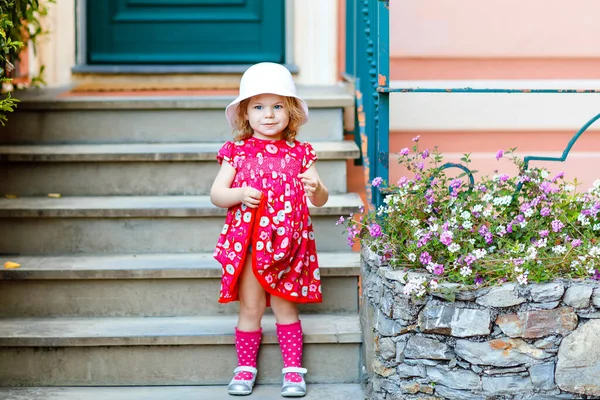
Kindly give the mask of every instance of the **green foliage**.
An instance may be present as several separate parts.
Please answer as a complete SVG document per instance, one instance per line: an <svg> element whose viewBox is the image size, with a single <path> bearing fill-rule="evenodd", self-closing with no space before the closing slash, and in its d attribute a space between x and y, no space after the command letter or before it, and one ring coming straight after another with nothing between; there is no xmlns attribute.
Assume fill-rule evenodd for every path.
<svg viewBox="0 0 600 400"><path fill-rule="evenodd" d="M0 122L3 126L8 118L6 114L13 111L18 101L9 94L12 89L10 76L15 69L14 63L19 59L20 52L29 41L35 49L36 40L44 33L39 19L47 14L47 7L40 4L40 0L0 0L0 82L2 86L2 96L0 100ZM40 77L34 79L34 83L40 82ZM45 4L55 2L55 0L47 0Z"/></svg>

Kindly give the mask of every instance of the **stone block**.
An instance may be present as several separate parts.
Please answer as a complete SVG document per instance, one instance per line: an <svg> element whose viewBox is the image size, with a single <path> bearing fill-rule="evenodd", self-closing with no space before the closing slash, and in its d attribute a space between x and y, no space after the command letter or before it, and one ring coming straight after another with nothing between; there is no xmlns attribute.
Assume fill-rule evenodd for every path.
<svg viewBox="0 0 600 400"><path fill-rule="evenodd" d="M490 310L483 310L460 308L453 305L431 305L430 302L419 314L418 321L420 329L424 332L429 333L435 333L459 337L467 337L481 335L490 335Z"/></svg>
<svg viewBox="0 0 600 400"><path fill-rule="evenodd" d="M457 340L454 350L456 354L472 364L493 366L500 367L510 367L522 365L532 365L536 360L547 359L553 355L519 339L495 339L487 342L474 342L467 340Z"/></svg>
<svg viewBox="0 0 600 400"><path fill-rule="evenodd" d="M565 290L563 285L561 283L551 282L553 283L537 284L532 284L529 286L531 299L535 302L540 303L545 303L560 300L563 295Z"/></svg>
<svg viewBox="0 0 600 400"><path fill-rule="evenodd" d="M454 356L453 352L447 344L432 338L422 337L424 336L416 335L409 339L404 353L407 358L419 359L448 360L452 359Z"/></svg>
<svg viewBox="0 0 600 400"><path fill-rule="evenodd" d="M514 376L492 377L483 376L482 379L482 384L484 392L496 395L503 394L510 394L529 391L533 388L532 382L528 377Z"/></svg>
<svg viewBox="0 0 600 400"><path fill-rule="evenodd" d="M577 327L578 319L572 308L566 307L557 309L522 312L517 313L500 315L496 320L496 324L502 329L503 333L512 338L516 338L520 337L527 338L539 338L551 335L567 335Z"/></svg>
<svg viewBox="0 0 600 400"><path fill-rule="evenodd" d="M556 383L560 389L568 392L591 396L600 397L600 381L598 378L600 375L600 354L600 320L592 320L580 326L573 332L563 339L559 347L558 360L556 367L555 377Z"/></svg>
<svg viewBox="0 0 600 400"><path fill-rule="evenodd" d="M476 303L488 307L499 307L497 308L509 307L521 304L527 300L516 293L516 288L514 284L510 283L498 287L494 287L486 294L476 299Z"/></svg>
<svg viewBox="0 0 600 400"><path fill-rule="evenodd" d="M436 367L427 367L427 376L431 381L453 389L464 390L472 390L480 388L481 382L479 375L469 370L461 370L461 369L449 371Z"/></svg>
<svg viewBox="0 0 600 400"><path fill-rule="evenodd" d="M556 387L554 379L555 367L555 362L548 362L550 363L545 363L533 365L529 370L531 381L535 389L546 390L551 390Z"/></svg>
<svg viewBox="0 0 600 400"><path fill-rule="evenodd" d="M593 287L589 286L581 285L573 285L567 289L563 298L564 303L574 308L579 309L585 308L589 307L590 303L590 299L592 295L593 291Z"/></svg>

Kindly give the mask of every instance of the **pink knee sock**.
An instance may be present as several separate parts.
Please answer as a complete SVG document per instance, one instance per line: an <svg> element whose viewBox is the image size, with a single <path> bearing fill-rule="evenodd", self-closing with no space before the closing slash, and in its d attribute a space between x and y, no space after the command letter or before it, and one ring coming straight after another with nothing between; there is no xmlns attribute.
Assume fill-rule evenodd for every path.
<svg viewBox="0 0 600 400"><path fill-rule="evenodd" d="M299 321L288 325L276 324L277 335L282 354L284 367L302 367L303 338L301 322ZM302 382L302 377L297 373L287 373L285 379L292 382Z"/></svg>
<svg viewBox="0 0 600 400"><path fill-rule="evenodd" d="M257 356L262 336L262 329L250 332L242 331L235 329L236 349L238 360L238 366L248 366L256 368L257 366ZM238 372L233 379L238 380L252 380L253 374L249 372Z"/></svg>

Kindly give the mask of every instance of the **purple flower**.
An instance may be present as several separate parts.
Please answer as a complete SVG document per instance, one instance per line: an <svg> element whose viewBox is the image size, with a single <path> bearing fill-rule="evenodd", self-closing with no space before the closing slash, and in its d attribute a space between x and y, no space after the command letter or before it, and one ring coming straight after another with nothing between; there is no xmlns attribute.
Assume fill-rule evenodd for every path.
<svg viewBox="0 0 600 400"><path fill-rule="evenodd" d="M502 174L498 176L499 181L504 182L505 182L509 179L509 175L505 174Z"/></svg>
<svg viewBox="0 0 600 400"><path fill-rule="evenodd" d="M454 189L458 189L462 186L463 182L461 179L453 179L450 183L450 187Z"/></svg>
<svg viewBox="0 0 600 400"><path fill-rule="evenodd" d="M504 153L503 150L499 150L496 155L496 160L498 160L503 157Z"/></svg>
<svg viewBox="0 0 600 400"><path fill-rule="evenodd" d="M425 246L431 238L433 234L432 232L428 232L428 233L422 236L419 240L417 244L418 249L419 248Z"/></svg>
<svg viewBox="0 0 600 400"><path fill-rule="evenodd" d="M425 165L421 162L417 163L415 163L415 167L419 170L423 170L424 166Z"/></svg>
<svg viewBox="0 0 600 400"><path fill-rule="evenodd" d="M382 235L382 231L380 226L376 223L373 223L368 227L370 235L375 238L379 237Z"/></svg>
<svg viewBox="0 0 600 400"><path fill-rule="evenodd" d="M549 235L549 231L547 230L543 230L539 232L540 237L547 237Z"/></svg>
<svg viewBox="0 0 600 400"><path fill-rule="evenodd" d="M376 177L372 180L371 185L374 187L379 187L383 181L384 180L380 177Z"/></svg>
<svg viewBox="0 0 600 400"><path fill-rule="evenodd" d="M547 207L545 207L540 210L540 215L545 217L550 215L551 214L551 210Z"/></svg>
<svg viewBox="0 0 600 400"><path fill-rule="evenodd" d="M428 252L422 252L420 256L420 261L423 265L427 265L431 262L432 258Z"/></svg>
<svg viewBox="0 0 600 400"><path fill-rule="evenodd" d="M447 246L451 244L453 235L452 234L450 231L444 231L440 236L440 242Z"/></svg>
<svg viewBox="0 0 600 400"><path fill-rule="evenodd" d="M492 244L493 242L493 236L491 232L487 232L484 236L484 238L486 242L486 244Z"/></svg>
<svg viewBox="0 0 600 400"><path fill-rule="evenodd" d="M590 278L596 280L600 280L600 271L597 269L596 269L592 277Z"/></svg>
<svg viewBox="0 0 600 400"><path fill-rule="evenodd" d="M403 176L398 180L397 185L400 187L405 186L408 182L408 178L405 176Z"/></svg>
<svg viewBox="0 0 600 400"><path fill-rule="evenodd" d="M523 203L520 208L520 211L525 213L527 211L531 208L531 205L528 203Z"/></svg>
<svg viewBox="0 0 600 400"><path fill-rule="evenodd" d="M582 244L582 240L578 239L574 239L571 244L573 248L574 247L578 247Z"/></svg>
<svg viewBox="0 0 600 400"><path fill-rule="evenodd" d="M422 179L421 175L417 173L416 175L415 173L415 181L418 181L422 180Z"/></svg>
<svg viewBox="0 0 600 400"><path fill-rule="evenodd" d="M481 276L477 275L474 280L474 284L477 286L481 285L483 282L483 278Z"/></svg>
<svg viewBox="0 0 600 400"><path fill-rule="evenodd" d="M465 264L470 267L473 263L474 261L475 263L476 257L474 255L470 254L464 258L464 260Z"/></svg>
<svg viewBox="0 0 600 400"><path fill-rule="evenodd" d="M336 226L337 225L343 224L345 220L343 216L340 216L339 220L336 222Z"/></svg>
<svg viewBox="0 0 600 400"><path fill-rule="evenodd" d="M442 275L444 272L444 266L441 264L434 264L432 269L434 274L437 275Z"/></svg>
<svg viewBox="0 0 600 400"><path fill-rule="evenodd" d="M564 172L560 171L562 172L560 172L551 180L553 183L557 181L558 179L562 179L564 176Z"/></svg>
<svg viewBox="0 0 600 400"><path fill-rule="evenodd" d="M419 141L420 137L420 135L418 135L412 139L412 141L417 142Z"/></svg>
<svg viewBox="0 0 600 400"><path fill-rule="evenodd" d="M359 206L359 213L364 213L365 210L363 205Z"/></svg>
<svg viewBox="0 0 600 400"><path fill-rule="evenodd" d="M513 222L509 222L507 225L506 231L509 233L512 233L513 231Z"/></svg>
<svg viewBox="0 0 600 400"><path fill-rule="evenodd" d="M479 229L478 231L481 236L483 236L490 231L486 225L482 225Z"/></svg>
<svg viewBox="0 0 600 400"><path fill-rule="evenodd" d="M401 155L405 156L409 154L410 151L409 148L406 147L400 150L400 155Z"/></svg>
<svg viewBox="0 0 600 400"><path fill-rule="evenodd" d="M422 159L426 159L429 155L429 153L428 149L425 149L422 153L421 155Z"/></svg>
<svg viewBox="0 0 600 400"><path fill-rule="evenodd" d="M564 227L565 225L559 220L555 220L551 222L552 228L552 230L557 233L561 231Z"/></svg>

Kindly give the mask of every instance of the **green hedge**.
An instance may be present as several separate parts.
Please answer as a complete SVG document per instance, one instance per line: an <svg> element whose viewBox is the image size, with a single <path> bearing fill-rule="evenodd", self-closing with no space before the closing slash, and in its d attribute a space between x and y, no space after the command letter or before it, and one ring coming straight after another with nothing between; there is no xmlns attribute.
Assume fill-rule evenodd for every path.
<svg viewBox="0 0 600 400"><path fill-rule="evenodd" d="M56 0L47 0L42 2L38 0L0 0L0 82L2 85L2 94L0 98L0 122L3 126L7 119L7 113L12 112L16 106L18 100L12 97L10 93L12 84L10 85L12 74L15 68L14 64L19 58L20 52L25 44L30 40L34 46L36 39L44 33L40 23L40 17L47 15L47 8L44 4L52 3Z"/></svg>

